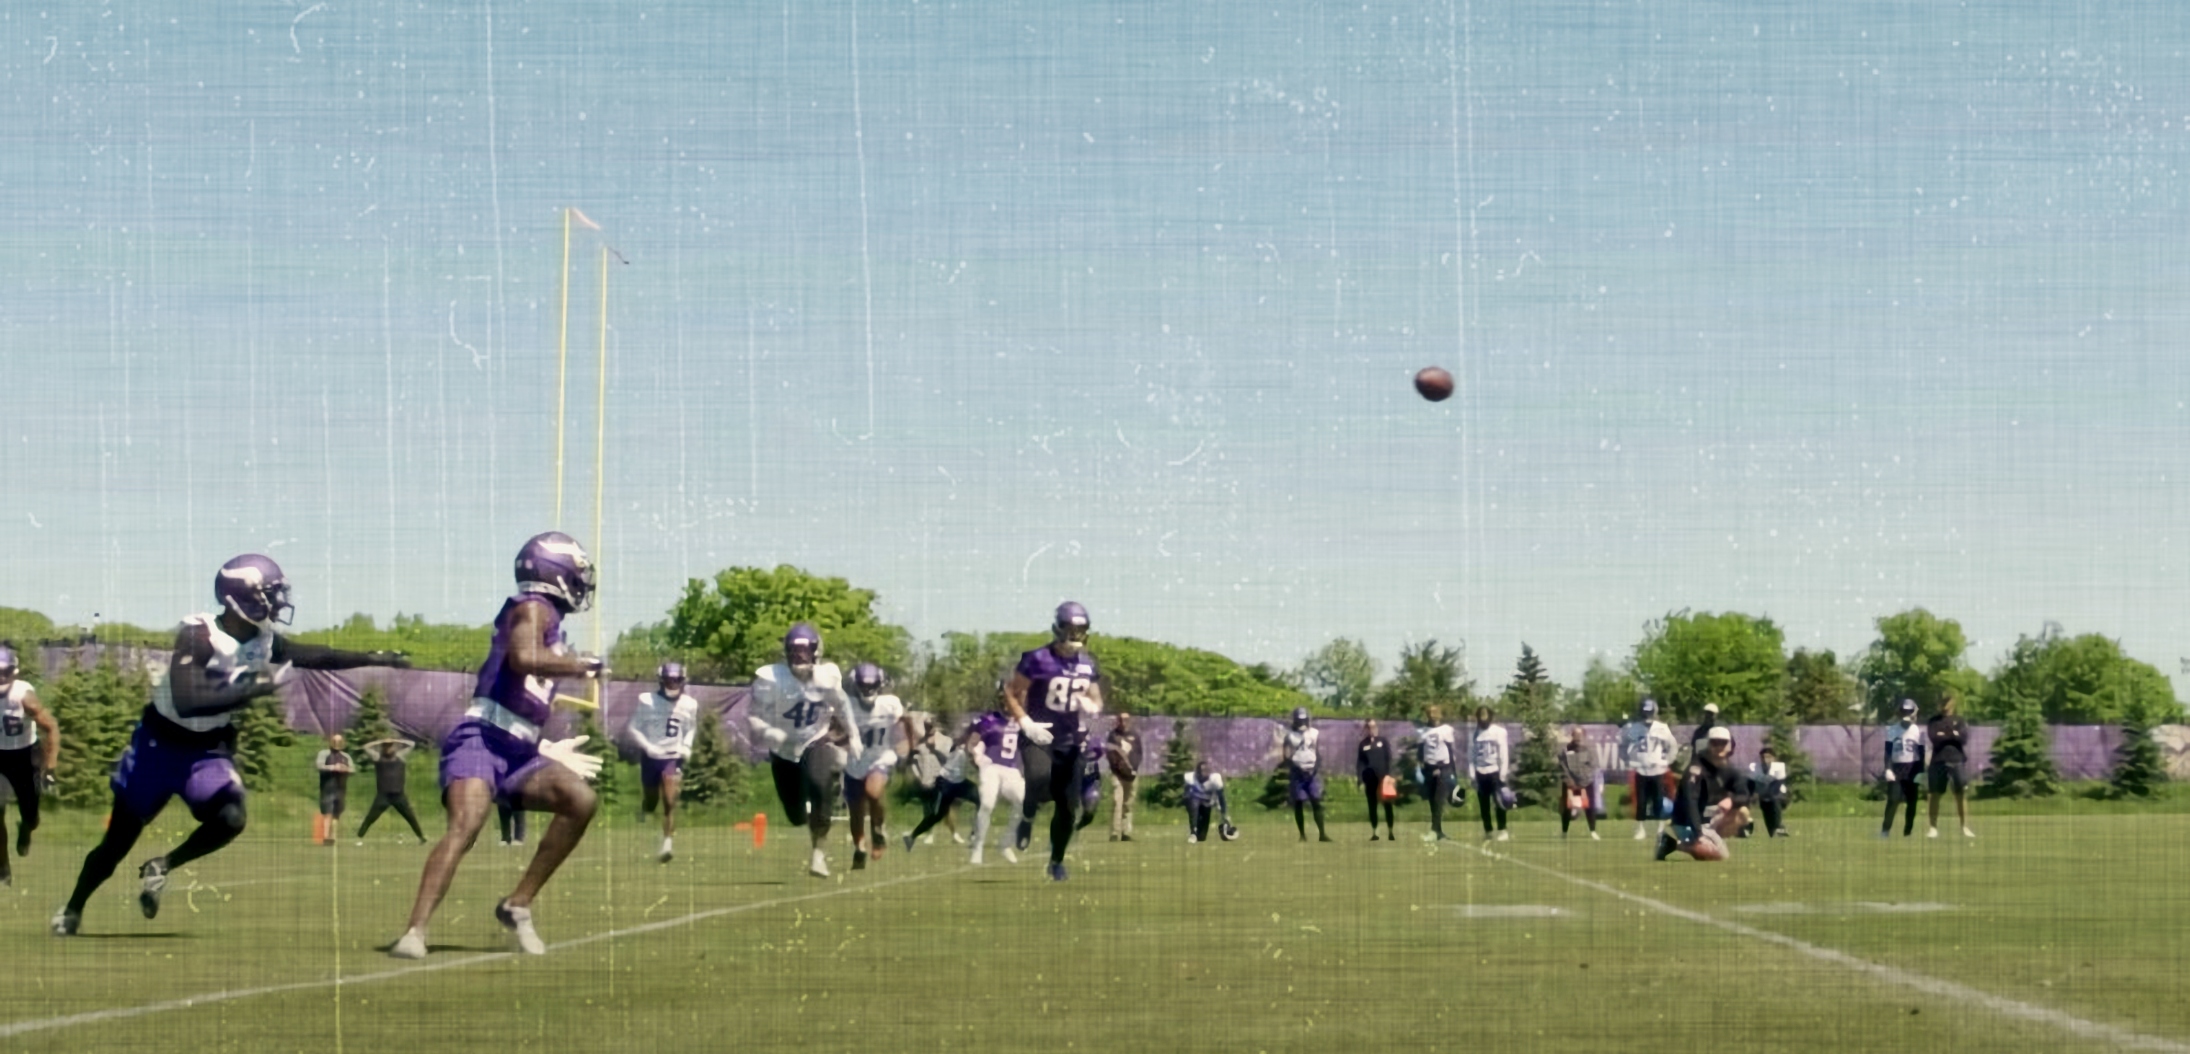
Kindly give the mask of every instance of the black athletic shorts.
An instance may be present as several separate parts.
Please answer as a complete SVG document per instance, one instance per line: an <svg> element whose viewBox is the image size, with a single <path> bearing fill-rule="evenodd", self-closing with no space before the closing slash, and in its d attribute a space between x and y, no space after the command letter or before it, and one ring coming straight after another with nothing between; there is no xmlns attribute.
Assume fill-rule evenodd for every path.
<svg viewBox="0 0 2190 1054"><path fill-rule="evenodd" d="M1967 781L1964 770L1964 762L1935 759L1929 764L1928 775L1929 794L1936 796L1943 793L1951 786L1952 790L1959 793L1966 789Z"/></svg>

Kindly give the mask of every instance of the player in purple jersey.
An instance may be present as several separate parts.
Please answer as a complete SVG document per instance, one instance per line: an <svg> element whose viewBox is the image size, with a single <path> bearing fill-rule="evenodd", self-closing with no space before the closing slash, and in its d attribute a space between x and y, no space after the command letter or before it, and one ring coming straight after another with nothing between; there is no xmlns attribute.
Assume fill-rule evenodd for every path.
<svg viewBox="0 0 2190 1054"><path fill-rule="evenodd" d="M109 783L115 796L106 833L85 859L72 896L50 921L54 936L74 936L91 895L109 877L170 798L180 795L199 825L177 848L141 864L139 906L146 919L156 917L169 872L219 850L240 835L246 824L245 790L232 762L236 740L235 712L276 692L291 667L331 670L373 665L408 666L400 654L389 652L356 653L291 641L274 629L291 621L288 585L278 564L263 555L247 554L228 561L216 574L215 592L221 611L188 617L180 624L165 680L157 684Z"/></svg>
<svg viewBox="0 0 2190 1054"><path fill-rule="evenodd" d="M1050 825L1051 842L1048 875L1054 882L1068 879L1064 863L1080 802L1081 752L1085 746L1083 717L1101 714L1102 704L1098 665L1086 649L1091 622L1085 607L1069 600L1058 607L1053 624L1053 639L1048 645L1023 654L1006 688L1005 706L1021 726L1022 734L1046 754L1046 773L1030 773L1029 797L1021 827L1029 827L1043 798L1057 806Z"/></svg>
<svg viewBox="0 0 2190 1054"><path fill-rule="evenodd" d="M1020 725L999 710L982 714L974 723L971 733L978 742L975 754L978 771L977 805L970 863L977 865L983 863L987 836L999 796L1010 804L1010 816L1019 810L1025 798L1026 786L1021 764L1022 752ZM1017 853L1008 840L1001 850L1008 862L1017 863Z"/></svg>
<svg viewBox="0 0 2190 1054"><path fill-rule="evenodd" d="M545 741L542 731L552 712L556 678L602 679L609 672L601 658L570 653L561 632L562 618L590 608L596 577L587 551L567 535L551 531L531 538L520 550L514 570L518 589L496 616L490 652L478 675L473 702L442 744L440 777L449 818L447 831L427 858L407 929L388 951L396 958L423 959L428 949L424 930L498 800L525 810L552 813L553 819L514 889L496 905L495 916L527 954L544 954L546 947L533 928L530 905L537 893L578 844L594 815L598 798L587 782L599 773L600 760L577 750L589 737Z"/></svg>

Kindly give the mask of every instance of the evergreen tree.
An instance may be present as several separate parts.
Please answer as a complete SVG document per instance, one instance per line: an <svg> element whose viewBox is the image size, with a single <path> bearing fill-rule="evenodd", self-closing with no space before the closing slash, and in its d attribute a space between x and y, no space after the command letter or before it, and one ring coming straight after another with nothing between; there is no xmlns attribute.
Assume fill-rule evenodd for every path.
<svg viewBox="0 0 2190 1054"><path fill-rule="evenodd" d="M380 686L371 686L362 693L357 707L351 718L348 735L360 745L397 736L388 710L386 694Z"/></svg>
<svg viewBox="0 0 2190 1054"><path fill-rule="evenodd" d="M2117 754L2108 795L2117 798L2135 797L2149 799L2159 792L2161 785L2169 779L2160 747L2140 716L2132 716L2120 728L2123 740Z"/></svg>
<svg viewBox="0 0 2190 1054"><path fill-rule="evenodd" d="M2013 699L1999 737L1992 749L1989 765L1978 791L1980 797L2038 797L2056 794L2058 777L2050 755L2050 734L2037 699L2019 696Z"/></svg>
<svg viewBox="0 0 2190 1054"><path fill-rule="evenodd" d="M586 711L575 734L589 738L579 749L588 755L601 759L602 768L594 784L603 816L614 815L610 808L620 801L624 770L630 767L622 764L614 745L603 732L597 711Z"/></svg>
<svg viewBox="0 0 2190 1054"><path fill-rule="evenodd" d="M747 799L745 763L728 746L721 729L720 713L702 711L691 754L684 765L681 798L689 802L721 806L735 805Z"/></svg>
<svg viewBox="0 0 2190 1054"><path fill-rule="evenodd" d="M1514 754L1514 776L1517 805L1556 806L1562 785L1558 760L1560 742L1555 724L1557 705L1556 685L1552 683L1539 656L1524 641L1513 679L1503 690L1503 707L1507 715L1523 723L1525 736Z"/></svg>
<svg viewBox="0 0 2190 1054"><path fill-rule="evenodd" d="M134 725L150 694L150 677L141 667L122 668L109 658L91 666L71 665L49 683L39 685L39 695L63 730L54 797L69 806L103 808L113 797L107 785L115 764L127 746Z"/></svg>
<svg viewBox="0 0 2190 1054"><path fill-rule="evenodd" d="M276 767L281 749L293 745L294 737L285 720L285 705L279 694L256 699L234 711L232 720L237 736L233 763L246 788L253 791L269 791L276 782Z"/></svg>
<svg viewBox="0 0 2190 1054"><path fill-rule="evenodd" d="M1803 800L1806 796L1803 789L1814 782L1815 771L1813 759L1800 747L1794 707L1782 711L1773 722L1767 735L1766 744L1786 766L1787 773L1786 782L1790 802Z"/></svg>
<svg viewBox="0 0 2190 1054"><path fill-rule="evenodd" d="M1159 773L1142 792L1145 801L1151 806L1167 808L1183 808L1185 803L1183 778L1194 769L1198 760L1194 744L1184 720L1179 718L1173 722L1173 734L1166 744L1163 762Z"/></svg>

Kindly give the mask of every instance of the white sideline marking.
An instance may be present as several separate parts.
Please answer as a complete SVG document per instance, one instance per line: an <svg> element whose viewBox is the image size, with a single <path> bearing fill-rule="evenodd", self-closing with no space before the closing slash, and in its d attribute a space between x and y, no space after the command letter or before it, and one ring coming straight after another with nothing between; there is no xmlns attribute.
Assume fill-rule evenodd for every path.
<svg viewBox="0 0 2190 1054"><path fill-rule="evenodd" d="M1462 917L1478 919L1521 918L1542 918L1561 917L1569 914L1566 910L1555 906L1522 904L1498 905L1473 904L1469 905L1453 905L1452 909Z"/></svg>
<svg viewBox="0 0 2190 1054"><path fill-rule="evenodd" d="M1841 966L1896 989L1910 990L1987 1009L2002 1016L2053 1026L2076 1037L2120 1049L2160 1051L2190 1054L2190 1044L2135 1032L1902 969L1865 960L1848 953L1677 906L1481 847L1477 850L1487 857L1513 864L1671 916L1784 947L1821 962Z"/></svg>
<svg viewBox="0 0 2190 1054"><path fill-rule="evenodd" d="M1839 909L1856 909L1870 913L1902 914L1940 912L1957 910L1956 905L1933 902L1886 902L1854 901L1843 904L1814 905L1800 902L1767 902L1734 905L1731 910L1741 913L1759 915L1791 915L1830 914Z"/></svg>
<svg viewBox="0 0 2190 1054"><path fill-rule="evenodd" d="M50 1018L19 1021L0 1025L0 1039L35 1032L132 1018L281 993L327 988L354 986L521 957L515 952L496 952L435 961L360 974L210 993L130 1007L112 1008ZM715 918L963 873L972 869L964 866L954 869L801 895L707 910L667 920L593 934L548 945L551 951L577 947L601 941L659 931Z"/></svg>

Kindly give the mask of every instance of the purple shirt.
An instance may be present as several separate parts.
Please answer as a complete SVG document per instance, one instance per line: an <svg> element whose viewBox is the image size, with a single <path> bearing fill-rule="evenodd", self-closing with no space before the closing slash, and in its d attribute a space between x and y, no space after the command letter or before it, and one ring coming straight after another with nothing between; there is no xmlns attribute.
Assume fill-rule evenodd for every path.
<svg viewBox="0 0 2190 1054"><path fill-rule="evenodd" d="M991 711L982 715L976 721L975 728L981 739L983 753L990 764L1013 768L1019 767L1019 731L1005 714Z"/></svg>
<svg viewBox="0 0 2190 1054"><path fill-rule="evenodd" d="M1094 657L1084 653L1072 659L1060 659L1049 646L1023 653L1015 672L1030 681L1025 700L1025 708L1030 720L1048 723L1057 748L1075 748L1083 735L1082 717L1095 709L1093 687L1099 675Z"/></svg>
<svg viewBox="0 0 2190 1054"><path fill-rule="evenodd" d="M519 594L508 599L497 616L489 655L479 674L474 697L491 699L521 717L537 725L544 725L552 712L552 697L555 681L520 675L507 667L514 616L520 604L533 603L543 605L548 615L543 644L558 648L564 639L561 630L562 613L549 598L539 594Z"/></svg>

